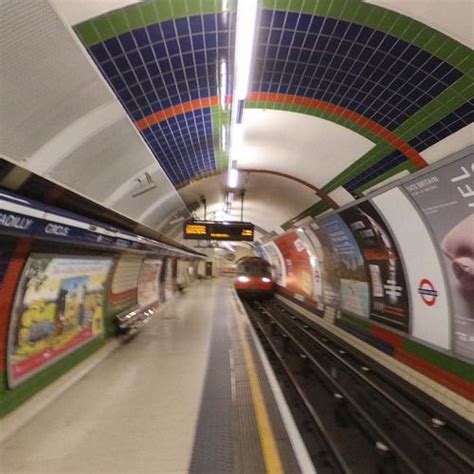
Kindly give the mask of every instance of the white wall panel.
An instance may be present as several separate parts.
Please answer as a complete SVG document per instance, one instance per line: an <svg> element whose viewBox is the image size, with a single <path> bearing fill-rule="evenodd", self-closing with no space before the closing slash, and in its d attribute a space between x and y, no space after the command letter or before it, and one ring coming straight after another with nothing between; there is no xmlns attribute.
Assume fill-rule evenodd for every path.
<svg viewBox="0 0 474 474"><path fill-rule="evenodd" d="M284 288L286 285L286 268L284 259L277 245L273 242L269 242L262 247L267 257L267 260L271 263L272 267L272 273L276 283Z"/></svg>
<svg viewBox="0 0 474 474"><path fill-rule="evenodd" d="M9 66L0 68L0 153L7 159L64 187L136 220L151 207L141 223L154 227L176 212L184 210L184 204L170 181L130 120L128 116L72 30L47 0L0 0L0 64ZM157 185L153 193L132 200L130 195L134 178L147 170ZM94 5L85 5L88 1L73 0L77 12L81 3L84 11L100 7L99 2L94 0ZM120 0L113 0L110 7L123 5ZM152 205L161 200L164 205L158 208Z"/></svg>
<svg viewBox="0 0 474 474"><path fill-rule="evenodd" d="M424 150L420 154L428 163L432 164L446 157L474 144L474 123L466 126Z"/></svg>
<svg viewBox="0 0 474 474"><path fill-rule="evenodd" d="M59 20L51 7L44 1L32 0L0 1L0 85L0 96L2 124L0 128L0 151L10 158L19 161L25 160L45 143L66 127L91 111L114 99L113 94L104 85L79 49L69 32Z"/></svg>
<svg viewBox="0 0 474 474"><path fill-rule="evenodd" d="M270 169L297 177L319 187L326 185L329 181L374 147L374 143L363 136L339 124L316 117L294 112L275 110L245 109L242 121L243 125L243 136L242 143L239 148L239 167L253 169Z"/></svg>
<svg viewBox="0 0 474 474"><path fill-rule="evenodd" d="M385 217L391 226L392 233L398 242L406 272L409 293L411 297L411 332L414 337L445 349L451 349L451 320L449 308L447 289L445 285L442 268L436 251L429 233L422 220L409 200L400 189L396 188L373 198L373 202ZM419 292L420 285L423 280L429 280L438 294L431 305L427 304ZM424 296L429 302L434 299ZM427 287L426 283L422 286Z"/></svg>
<svg viewBox="0 0 474 474"><path fill-rule="evenodd" d="M120 294L137 288L139 275L144 257L143 256L124 254L119 257L113 276L111 290L113 294Z"/></svg>
<svg viewBox="0 0 474 474"><path fill-rule="evenodd" d="M400 13L417 20L454 38L472 48L474 47L474 32L472 24L472 20L474 15L474 2L471 0L365 0L368 2Z"/></svg>

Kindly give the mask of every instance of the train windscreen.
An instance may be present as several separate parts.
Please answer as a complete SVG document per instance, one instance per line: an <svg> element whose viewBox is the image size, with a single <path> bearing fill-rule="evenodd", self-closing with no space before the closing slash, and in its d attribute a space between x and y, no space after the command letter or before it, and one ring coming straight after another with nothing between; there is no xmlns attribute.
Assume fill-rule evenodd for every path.
<svg viewBox="0 0 474 474"><path fill-rule="evenodd" d="M271 269L269 263L263 260L246 260L239 263L237 267L237 273L240 274L254 275L263 276L271 276Z"/></svg>

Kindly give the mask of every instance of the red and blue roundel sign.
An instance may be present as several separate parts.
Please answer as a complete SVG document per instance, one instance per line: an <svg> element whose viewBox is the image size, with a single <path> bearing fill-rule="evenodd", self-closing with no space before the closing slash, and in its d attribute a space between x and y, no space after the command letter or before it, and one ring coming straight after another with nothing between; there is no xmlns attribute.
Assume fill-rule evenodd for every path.
<svg viewBox="0 0 474 474"><path fill-rule="evenodd" d="M418 291L424 303L428 306L433 306L435 303L438 296L438 293L434 286L430 280L425 278L420 281L418 287Z"/></svg>

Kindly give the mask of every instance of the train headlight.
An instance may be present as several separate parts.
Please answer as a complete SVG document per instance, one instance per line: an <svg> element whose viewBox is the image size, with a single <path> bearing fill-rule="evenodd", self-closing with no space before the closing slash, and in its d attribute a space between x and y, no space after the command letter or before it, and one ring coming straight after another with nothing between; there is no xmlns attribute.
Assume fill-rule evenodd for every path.
<svg viewBox="0 0 474 474"><path fill-rule="evenodd" d="M246 283L250 281L250 280L247 276L241 275L242 276L238 276L237 280L242 283Z"/></svg>
<svg viewBox="0 0 474 474"><path fill-rule="evenodd" d="M260 280L262 280L262 282L266 283L270 283L271 281L271 279L266 277L264 277Z"/></svg>

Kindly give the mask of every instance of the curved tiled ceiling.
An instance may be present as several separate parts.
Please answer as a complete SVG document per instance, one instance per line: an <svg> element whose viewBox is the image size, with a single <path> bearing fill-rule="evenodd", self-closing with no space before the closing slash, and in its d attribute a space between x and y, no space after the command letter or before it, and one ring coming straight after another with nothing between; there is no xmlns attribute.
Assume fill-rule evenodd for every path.
<svg viewBox="0 0 474 474"><path fill-rule="evenodd" d="M323 193L349 199L356 198L378 183L428 165L424 151L471 124L473 116L473 53L469 47L413 19L390 10L356 0L261 0L251 85L245 104L243 123L248 123L248 147L252 147L252 140L261 143L265 151L252 157L253 163L244 162L247 168L269 168L296 175L313 159L305 180L322 188ZM224 171L228 165L222 139L222 128L230 119L235 12L223 9L225 2L210 0L152 0L111 11L77 25L75 30L114 91L173 184L181 189L194 180ZM340 128L340 147L334 139L333 160L305 154L301 137L314 136L313 147L324 147L324 134L312 133L316 130L334 130ZM288 133L288 151L272 164L269 156L281 136L280 127L291 122L295 112L303 117L297 131ZM340 202L337 198L321 200L301 211L287 225L307 215L315 215ZM280 126L251 124L263 109L279 116ZM227 88L223 90L223 70L224 63ZM324 167L324 173L313 172L318 167ZM300 154L290 151L300 147Z"/></svg>

